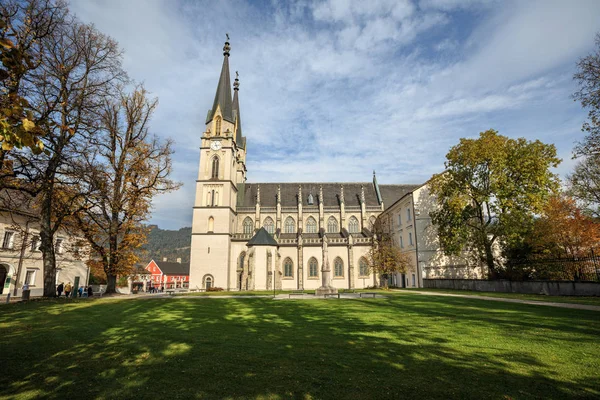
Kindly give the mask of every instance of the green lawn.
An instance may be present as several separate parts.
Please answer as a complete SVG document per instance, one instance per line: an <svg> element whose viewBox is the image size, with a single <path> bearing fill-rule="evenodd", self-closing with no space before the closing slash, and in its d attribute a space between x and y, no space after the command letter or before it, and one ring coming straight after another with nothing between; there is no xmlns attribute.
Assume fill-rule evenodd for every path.
<svg viewBox="0 0 600 400"><path fill-rule="evenodd" d="M461 290L443 289L438 289L420 288L418 289L401 289L408 291L414 290L432 292L432 293L455 294L474 296L481 296L501 298L520 299L520 300L565 303L582 304L600 306L600 297L586 296L553 296L533 294L506 293L502 292L485 292Z"/></svg>
<svg viewBox="0 0 600 400"><path fill-rule="evenodd" d="M383 299L289 301L264 298L236 299L185 297L125 300L106 299L20 303L0 306L0 399L48 398L53 399L81 398L88 399L142 398L159 399L315 398L338 399L537 399L600 398L600 312L566 309L458 298L403 293Z"/></svg>

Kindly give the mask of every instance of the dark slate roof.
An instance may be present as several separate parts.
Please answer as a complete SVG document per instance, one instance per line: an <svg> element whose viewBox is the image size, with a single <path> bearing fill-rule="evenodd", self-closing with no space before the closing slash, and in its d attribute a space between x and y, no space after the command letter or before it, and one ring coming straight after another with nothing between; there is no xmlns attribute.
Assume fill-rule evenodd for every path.
<svg viewBox="0 0 600 400"><path fill-rule="evenodd" d="M166 275L189 275L190 268L190 264L188 263L167 262L163 261L155 261L155 262L162 272Z"/></svg>
<svg viewBox="0 0 600 400"><path fill-rule="evenodd" d="M234 88L233 107L233 115L236 120L237 118L237 130L235 134L235 139L236 145L240 148L245 148L245 139L242 135L242 129L241 116L239 104L238 94L239 88L238 89L239 84ZM236 83L239 83L237 77L236 79Z"/></svg>
<svg viewBox="0 0 600 400"><path fill-rule="evenodd" d="M261 207L276 207L277 202L276 198L279 185L281 189L281 207L297 207L298 186L302 186L302 206L309 206L308 201L309 194L313 195L313 206L317 206L319 202L319 186L323 187L324 207L339 206L340 185L344 187L344 198L346 207L351 206L360 206L361 186L364 187L366 206L380 206L373 183L369 182L360 183L245 183L239 185L237 204L240 207L255 207L258 188L260 186ZM419 187L421 185L379 185L380 192L385 206L389 206L406 194Z"/></svg>
<svg viewBox="0 0 600 400"><path fill-rule="evenodd" d="M223 119L235 124L233 116L233 110L231 88L229 65L228 59L230 54L225 53L222 69L215 96L212 108L208 113L206 123L210 122L213 119L218 106L220 106Z"/></svg>
<svg viewBox="0 0 600 400"><path fill-rule="evenodd" d="M255 246L278 246L278 244L272 236L268 233L264 227L259 229L253 237L248 241L247 245L248 247Z"/></svg>

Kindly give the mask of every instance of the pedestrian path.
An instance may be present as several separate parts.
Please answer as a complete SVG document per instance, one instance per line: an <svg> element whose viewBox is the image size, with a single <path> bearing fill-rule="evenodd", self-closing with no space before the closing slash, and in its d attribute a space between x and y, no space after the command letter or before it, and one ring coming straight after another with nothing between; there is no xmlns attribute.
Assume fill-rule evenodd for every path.
<svg viewBox="0 0 600 400"><path fill-rule="evenodd" d="M483 300L504 302L546 306L573 309L579 309L596 311L600 311L600 306L589 305L585 304L563 303L545 301L527 300L508 298L483 296L477 295L468 295L422 291L409 290L411 291L405 291L405 293L435 296L454 297ZM398 292L402 290L394 290Z"/></svg>

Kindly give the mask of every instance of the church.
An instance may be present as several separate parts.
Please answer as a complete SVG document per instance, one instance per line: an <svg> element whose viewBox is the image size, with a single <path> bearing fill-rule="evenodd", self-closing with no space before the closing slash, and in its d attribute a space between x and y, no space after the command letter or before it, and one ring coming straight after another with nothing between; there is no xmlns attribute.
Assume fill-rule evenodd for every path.
<svg viewBox="0 0 600 400"><path fill-rule="evenodd" d="M232 86L229 67L230 43L226 42L223 49L223 63L213 104L206 117L206 126L201 138L199 170L193 212L190 265L190 288L205 289L217 287L227 290L320 290L325 293L341 289L363 288L379 284L378 277L368 269L366 256L369 250L372 234L370 230L376 218L389 209L395 212L385 216L394 224L395 241L413 258L413 269L393 277L390 283L397 286L422 287L422 278L435 273L437 267L429 262L435 252L424 248L419 252L418 239L425 236L430 224L427 212L415 211L420 201L414 195L426 193L426 185L379 185L374 172L372 182L330 183L248 183L246 165L247 139L242 132L239 92L240 83L237 74ZM422 214L421 225L416 220Z"/></svg>

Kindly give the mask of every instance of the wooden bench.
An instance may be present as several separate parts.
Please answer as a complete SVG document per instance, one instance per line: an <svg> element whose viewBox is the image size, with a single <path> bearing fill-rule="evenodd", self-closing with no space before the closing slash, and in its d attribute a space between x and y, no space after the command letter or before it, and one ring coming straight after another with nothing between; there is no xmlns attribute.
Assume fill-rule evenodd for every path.
<svg viewBox="0 0 600 400"><path fill-rule="evenodd" d="M291 298L291 296L304 296L305 294L303 290L295 290L288 294L288 298Z"/></svg>
<svg viewBox="0 0 600 400"><path fill-rule="evenodd" d="M175 291L176 293L175 289L165 289L165 293L169 294L170 295L175 295Z"/></svg>
<svg viewBox="0 0 600 400"><path fill-rule="evenodd" d="M356 290L354 289L340 289L339 292L340 293L344 294L345 293L356 293Z"/></svg>
<svg viewBox="0 0 600 400"><path fill-rule="evenodd" d="M339 300L340 296L340 293L328 293L324 294L324 296L325 300L326 298L334 296L338 298Z"/></svg>
<svg viewBox="0 0 600 400"><path fill-rule="evenodd" d="M375 298L377 294L378 293L370 292L361 292L359 296L360 297L361 297L362 299L363 295L372 296L372 298Z"/></svg>

